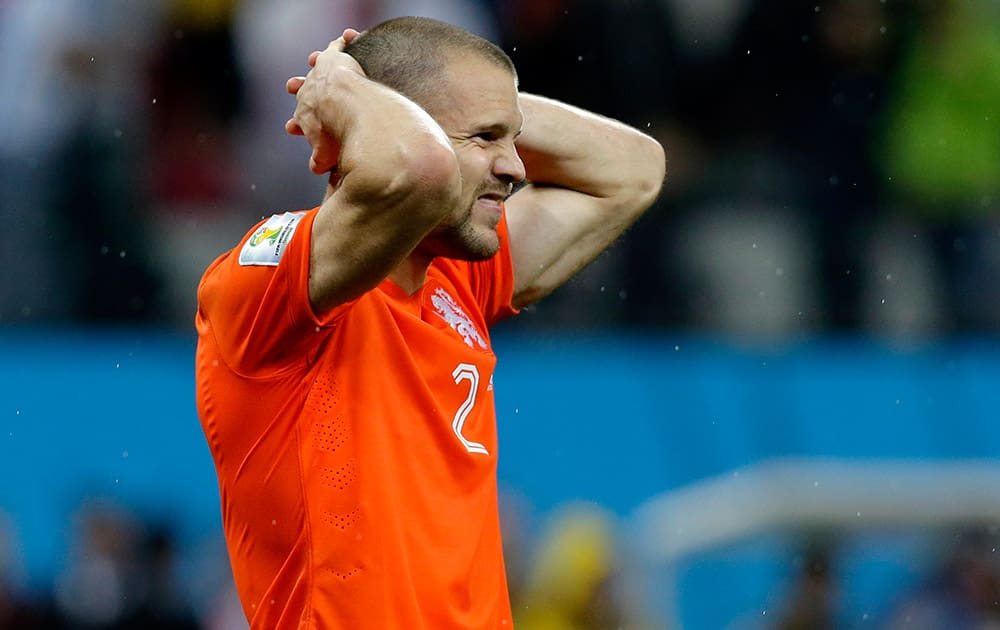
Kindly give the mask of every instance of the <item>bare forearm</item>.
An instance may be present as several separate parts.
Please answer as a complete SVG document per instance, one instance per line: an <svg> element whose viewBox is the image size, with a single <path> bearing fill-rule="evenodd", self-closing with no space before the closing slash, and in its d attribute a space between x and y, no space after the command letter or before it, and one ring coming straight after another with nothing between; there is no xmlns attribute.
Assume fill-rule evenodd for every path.
<svg viewBox="0 0 1000 630"><path fill-rule="evenodd" d="M455 170L453 151L445 134L427 113L413 102L385 87L349 71L342 71L330 91L331 97L317 113L333 137L339 139L340 151L337 169L340 176L351 183L345 194L360 196L375 194L390 194L404 187L424 184L433 179L425 170L436 166L436 162L444 161L447 169Z"/></svg>
<svg viewBox="0 0 1000 630"><path fill-rule="evenodd" d="M506 204L515 276L514 304L523 306L537 301L559 287L609 246L653 203L663 183L665 164L663 148L655 140L619 122L541 97L521 94L520 101L524 117L522 132L516 144L530 184L520 189Z"/></svg>
<svg viewBox="0 0 1000 630"><path fill-rule="evenodd" d="M625 124L543 97L521 93L520 98L525 120L523 131L516 145L525 165L528 179L536 185L562 187L596 197L609 198L624 195L655 196L661 187L665 171L664 149L654 139Z"/></svg>

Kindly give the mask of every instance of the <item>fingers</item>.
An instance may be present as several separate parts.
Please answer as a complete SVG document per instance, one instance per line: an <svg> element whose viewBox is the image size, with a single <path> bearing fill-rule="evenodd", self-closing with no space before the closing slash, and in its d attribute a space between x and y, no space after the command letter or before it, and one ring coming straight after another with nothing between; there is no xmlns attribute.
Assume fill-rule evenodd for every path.
<svg viewBox="0 0 1000 630"><path fill-rule="evenodd" d="M352 28L346 28L341 37L331 42L327 49L333 49L339 52L343 51L347 44L351 43L354 39L360 35L360 32ZM313 51L308 57L308 62L310 67L314 67L319 56L323 51Z"/></svg>
<svg viewBox="0 0 1000 630"><path fill-rule="evenodd" d="M321 131L314 129L308 134L294 119L289 119L285 125L286 131L293 135L305 136L312 148L309 160L309 168L315 174L321 174L331 171L336 166L339 155L339 147L326 135Z"/></svg>
<svg viewBox="0 0 1000 630"><path fill-rule="evenodd" d="M309 108L301 111L298 107L294 116L285 122L285 131L292 135L305 136L312 148L309 163L310 170L316 174L326 173L337 166L340 148L337 142L325 135L325 132L311 116ZM341 37L331 42L325 50L310 53L307 60L310 68L315 68L321 55L328 52L341 53L347 45L361 34L355 29L349 28L344 30ZM294 76L286 79L286 91L290 94L301 98L300 92L308 79L303 76ZM354 71L364 77L363 71L353 59L336 60L335 55L330 55L334 64L352 66ZM299 119L307 124L303 127ZM305 119L300 118L305 115Z"/></svg>
<svg viewBox="0 0 1000 630"><path fill-rule="evenodd" d="M326 50L322 51L313 51L308 57L308 63L310 67L315 67L315 66L320 55L324 52L331 50L338 52L341 52L346 45L345 39L343 36L335 40L331 41Z"/></svg>
<svg viewBox="0 0 1000 630"><path fill-rule="evenodd" d="M302 128L294 118L290 118L285 124L285 129L288 134L294 135L303 136L304 132Z"/></svg>
<svg viewBox="0 0 1000 630"><path fill-rule="evenodd" d="M302 76L290 77L286 82L286 89L288 93L294 95L298 93L305 81L305 77Z"/></svg>
<svg viewBox="0 0 1000 630"><path fill-rule="evenodd" d="M322 174L328 172L336 165L337 153L329 143L325 142L319 142L313 146L313 150L310 159L310 169L315 174Z"/></svg>

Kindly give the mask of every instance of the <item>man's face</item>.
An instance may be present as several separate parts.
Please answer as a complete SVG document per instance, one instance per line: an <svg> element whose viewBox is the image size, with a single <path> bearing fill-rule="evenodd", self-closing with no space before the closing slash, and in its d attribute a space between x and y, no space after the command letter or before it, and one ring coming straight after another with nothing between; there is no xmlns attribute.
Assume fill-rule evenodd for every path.
<svg viewBox="0 0 1000 630"><path fill-rule="evenodd" d="M514 145L523 121L514 76L503 67L471 55L461 58L455 55L448 65L441 86L428 110L450 138L457 157L463 185L462 200L454 214L428 235L422 246L435 255L468 260L487 259L497 252L499 245L496 227L501 217L502 202L510 193L514 184L524 179L525 171Z"/></svg>

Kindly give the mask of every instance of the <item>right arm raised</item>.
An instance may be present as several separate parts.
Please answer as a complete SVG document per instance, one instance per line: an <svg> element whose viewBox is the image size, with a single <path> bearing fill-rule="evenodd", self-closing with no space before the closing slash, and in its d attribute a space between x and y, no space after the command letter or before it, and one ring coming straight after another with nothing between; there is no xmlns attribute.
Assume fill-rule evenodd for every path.
<svg viewBox="0 0 1000 630"><path fill-rule="evenodd" d="M331 189L315 218L311 243L309 297L317 314L352 299L378 285L453 208L462 189L456 158L446 135L426 111L398 93L366 78L354 59L342 52L345 43L342 37L312 59L315 65L306 77L290 79L288 89L298 98L295 113L288 125L289 132L304 135L314 149L309 166L317 174L337 169L331 177Z"/></svg>

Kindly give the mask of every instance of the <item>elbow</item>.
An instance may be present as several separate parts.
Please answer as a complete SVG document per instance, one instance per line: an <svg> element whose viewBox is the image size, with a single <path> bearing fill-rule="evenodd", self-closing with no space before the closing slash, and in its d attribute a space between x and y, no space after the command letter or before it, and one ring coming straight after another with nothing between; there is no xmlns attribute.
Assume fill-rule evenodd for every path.
<svg viewBox="0 0 1000 630"><path fill-rule="evenodd" d="M629 222L633 221L654 204L660 194L666 175L666 161L665 150L659 142L651 137L637 132L624 155L629 156L623 163L623 168L618 171L618 178L611 192L606 198L609 210Z"/></svg>
<svg viewBox="0 0 1000 630"><path fill-rule="evenodd" d="M418 140L407 144L401 152L401 170L406 173L411 185L420 188L430 195L448 197L459 194L461 186L457 157L449 143L432 133L423 133Z"/></svg>
<svg viewBox="0 0 1000 630"><path fill-rule="evenodd" d="M641 157L638 163L639 167L635 172L636 177L633 185L638 205L644 210L654 203L658 197L665 181L667 164L665 151L661 143L649 136L643 136L640 141L640 146L637 150Z"/></svg>
<svg viewBox="0 0 1000 630"><path fill-rule="evenodd" d="M456 155L450 145L444 142L435 134L426 133L400 147L397 175L395 184L398 190L414 201L414 210L427 215L428 221L435 223L446 215L460 199L461 191L461 179Z"/></svg>

